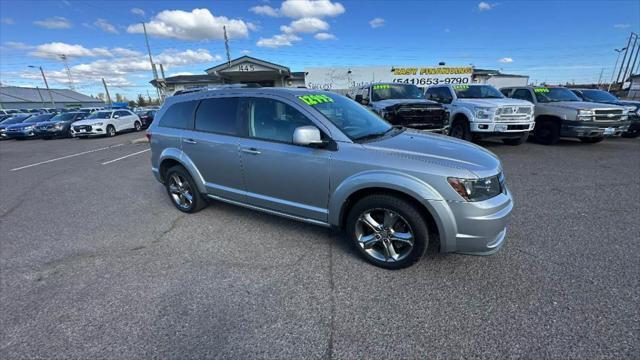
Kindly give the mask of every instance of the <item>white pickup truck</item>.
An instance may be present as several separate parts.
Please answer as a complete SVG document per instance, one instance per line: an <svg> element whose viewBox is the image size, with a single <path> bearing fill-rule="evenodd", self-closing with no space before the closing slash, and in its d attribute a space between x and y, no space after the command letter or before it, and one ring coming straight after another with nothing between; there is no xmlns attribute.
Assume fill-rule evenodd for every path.
<svg viewBox="0 0 640 360"><path fill-rule="evenodd" d="M533 104L527 101L507 98L491 85L475 84L473 85L440 85L429 87L426 91L426 98L443 104L450 113L450 135L459 138L470 141L485 138L494 138L501 139L506 145L520 145L527 139L529 132L533 130L535 123L533 117L534 108Z"/></svg>

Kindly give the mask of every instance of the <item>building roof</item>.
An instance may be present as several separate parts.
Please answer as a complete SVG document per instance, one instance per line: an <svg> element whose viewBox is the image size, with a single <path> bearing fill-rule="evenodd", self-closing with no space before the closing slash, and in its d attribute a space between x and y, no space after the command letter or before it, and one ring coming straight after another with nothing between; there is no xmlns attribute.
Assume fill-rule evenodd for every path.
<svg viewBox="0 0 640 360"><path fill-rule="evenodd" d="M206 83L220 80L220 77L213 75L206 74L202 75L180 75L169 77L167 77L164 79L166 83L174 84L187 83L197 83L199 82ZM156 86L157 80L153 79L155 80L149 81L152 85Z"/></svg>
<svg viewBox="0 0 640 360"><path fill-rule="evenodd" d="M2 86L0 89L0 103L39 103L43 101L46 103L50 101L49 93L46 89L9 86ZM55 103L92 103L101 102L101 100L67 89L51 89L51 94Z"/></svg>
<svg viewBox="0 0 640 360"><path fill-rule="evenodd" d="M528 77L527 75L523 75L509 74L502 73L498 70L482 69L478 69L474 68L473 73L473 75L477 76L478 75L491 76L512 77Z"/></svg>

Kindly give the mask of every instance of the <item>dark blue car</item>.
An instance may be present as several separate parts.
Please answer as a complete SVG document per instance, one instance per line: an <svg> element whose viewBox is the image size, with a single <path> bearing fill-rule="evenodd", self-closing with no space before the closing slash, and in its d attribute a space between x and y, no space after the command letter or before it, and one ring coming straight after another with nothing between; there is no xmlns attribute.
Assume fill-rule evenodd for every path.
<svg viewBox="0 0 640 360"><path fill-rule="evenodd" d="M31 114L24 114L18 113L20 114L15 114L9 118L5 119L0 122L0 139L7 139L6 132L6 128L11 125L20 123L33 115Z"/></svg>
<svg viewBox="0 0 640 360"><path fill-rule="evenodd" d="M55 114L46 113L48 114L44 114L34 115L27 118L24 121L7 126L6 129L5 134L7 138L23 139L32 138L36 137L35 126L37 123L46 121L52 118Z"/></svg>

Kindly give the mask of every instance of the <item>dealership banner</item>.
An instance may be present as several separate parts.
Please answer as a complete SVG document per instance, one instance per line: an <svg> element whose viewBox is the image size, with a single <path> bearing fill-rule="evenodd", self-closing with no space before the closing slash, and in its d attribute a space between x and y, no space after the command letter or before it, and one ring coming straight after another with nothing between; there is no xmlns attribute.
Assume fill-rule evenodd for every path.
<svg viewBox="0 0 640 360"><path fill-rule="evenodd" d="M305 69L305 86L312 89L335 90L343 90L376 82L391 82L409 84L413 84L420 87L442 84L470 84L474 68L469 66L459 67L449 67L445 66L433 67L387 66L373 66L369 67L333 67L311 68Z"/></svg>

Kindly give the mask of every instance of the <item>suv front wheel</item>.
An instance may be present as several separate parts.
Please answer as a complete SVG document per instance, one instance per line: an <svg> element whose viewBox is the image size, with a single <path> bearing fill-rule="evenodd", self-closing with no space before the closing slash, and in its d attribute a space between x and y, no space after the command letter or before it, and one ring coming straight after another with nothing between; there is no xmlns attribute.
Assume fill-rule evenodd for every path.
<svg viewBox="0 0 640 360"><path fill-rule="evenodd" d="M176 208L181 211L187 213L194 213L200 210L206 206L206 201L199 192L192 177L190 175L182 166L177 165L170 168L166 173L164 182L167 192Z"/></svg>
<svg viewBox="0 0 640 360"><path fill-rule="evenodd" d="M363 258L376 266L389 269L400 269L410 266L419 260L424 254L428 245L428 229L427 224L417 208L411 203L397 196L383 194L367 196L356 203L349 213L347 220L347 233L351 241Z"/></svg>

